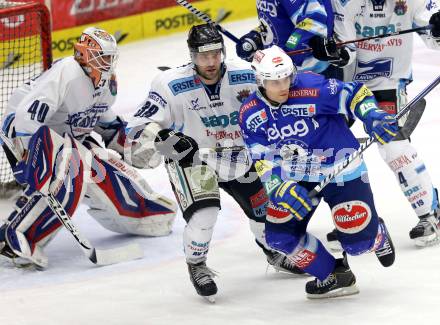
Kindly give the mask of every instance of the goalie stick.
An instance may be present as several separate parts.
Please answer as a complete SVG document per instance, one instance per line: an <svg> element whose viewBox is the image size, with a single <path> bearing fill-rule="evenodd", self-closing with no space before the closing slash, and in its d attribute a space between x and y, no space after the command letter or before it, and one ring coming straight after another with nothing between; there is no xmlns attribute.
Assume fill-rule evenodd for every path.
<svg viewBox="0 0 440 325"><path fill-rule="evenodd" d="M125 246L103 250L95 248L79 231L63 207L51 192L46 195L40 192L44 199L45 198L48 205L58 219L62 224L71 234L75 239L84 253L92 263L102 266L109 265L141 258L143 257L143 252L139 244L130 244ZM21 158L16 150L15 146L9 138L4 134L3 130L0 130L0 137L3 143L3 146L8 157L8 159L15 159L16 162Z"/></svg>

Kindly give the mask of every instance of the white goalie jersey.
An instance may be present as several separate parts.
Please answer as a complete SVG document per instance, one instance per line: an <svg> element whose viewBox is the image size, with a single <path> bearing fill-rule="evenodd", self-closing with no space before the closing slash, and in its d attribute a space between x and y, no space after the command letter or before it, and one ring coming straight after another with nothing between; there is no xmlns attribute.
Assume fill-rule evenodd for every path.
<svg viewBox="0 0 440 325"><path fill-rule="evenodd" d="M257 88L254 73L248 64L235 62L229 62L224 65L224 73L220 82L214 87L205 86L198 77L194 70L194 65L190 64L168 70L159 74L152 82L150 91L146 100L142 103L129 123L129 128L155 121L161 129L168 128L177 130L195 139L199 147L210 148L218 146L244 146L242 135L238 122L241 103Z"/></svg>
<svg viewBox="0 0 440 325"><path fill-rule="evenodd" d="M382 9L374 6L372 0L332 0L335 17L335 34L341 42L409 29L428 25L431 15L440 9L434 0L385 0ZM372 90L396 89L401 81L411 80L411 66L413 46L413 33L389 37L350 44L349 48L355 51L355 59L353 65L347 70L345 78L348 81L356 81L363 82ZM418 33L429 48L436 49L440 47L436 40L432 38L429 30Z"/></svg>
<svg viewBox="0 0 440 325"><path fill-rule="evenodd" d="M91 80L72 56L56 62L52 67L37 78L16 89L8 102L7 112L3 121L3 128L10 132L11 121L15 129L16 135L21 138L26 147L30 138L42 125L46 125L61 135L65 133L71 134L74 138L80 141L94 129L97 123L109 123L115 120L116 116L110 109L115 100L116 91L112 94L108 84L95 88Z"/></svg>

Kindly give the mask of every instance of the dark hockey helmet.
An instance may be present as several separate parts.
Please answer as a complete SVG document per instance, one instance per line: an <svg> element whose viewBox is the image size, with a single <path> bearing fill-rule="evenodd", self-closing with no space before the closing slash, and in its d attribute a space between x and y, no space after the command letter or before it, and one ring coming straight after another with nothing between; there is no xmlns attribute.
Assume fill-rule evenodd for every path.
<svg viewBox="0 0 440 325"><path fill-rule="evenodd" d="M217 29L214 24L207 24L197 25L192 27L189 32L187 42L189 49L191 53L197 53L204 52L221 49L225 56L225 50L223 37Z"/></svg>

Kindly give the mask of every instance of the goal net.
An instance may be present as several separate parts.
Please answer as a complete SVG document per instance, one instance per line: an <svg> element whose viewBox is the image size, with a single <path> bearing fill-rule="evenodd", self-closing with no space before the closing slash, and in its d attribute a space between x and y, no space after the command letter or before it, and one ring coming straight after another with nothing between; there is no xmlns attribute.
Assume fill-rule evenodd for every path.
<svg viewBox="0 0 440 325"><path fill-rule="evenodd" d="M51 41L50 15L48 9L42 4L38 2L0 1L0 118L3 120L9 98L14 90L29 80L35 78L45 70L49 68L52 62ZM7 196L7 192L16 186L13 175L2 147L0 149L0 196Z"/></svg>

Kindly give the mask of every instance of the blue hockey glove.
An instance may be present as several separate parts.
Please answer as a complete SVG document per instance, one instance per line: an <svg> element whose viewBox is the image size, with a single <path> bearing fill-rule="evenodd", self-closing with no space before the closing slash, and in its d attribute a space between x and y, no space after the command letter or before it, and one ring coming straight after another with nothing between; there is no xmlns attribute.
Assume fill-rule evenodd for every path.
<svg viewBox="0 0 440 325"><path fill-rule="evenodd" d="M397 121L393 115L379 109L371 109L367 114L364 123L366 131L370 136L375 137L377 141L383 144L390 142L397 134L399 130Z"/></svg>
<svg viewBox="0 0 440 325"><path fill-rule="evenodd" d="M293 181L286 181L279 186L277 190L271 193L271 197L272 203L287 210L294 215L297 220L301 220L313 209L313 205L311 199L309 198L307 189L299 185Z"/></svg>
<svg viewBox="0 0 440 325"><path fill-rule="evenodd" d="M236 45L236 52L239 57L244 60L251 62L253 58L254 53L258 50L262 49L263 45L260 32L253 30L241 37Z"/></svg>
<svg viewBox="0 0 440 325"><path fill-rule="evenodd" d="M164 129L159 131L155 139L155 146L158 152L167 157L176 161L188 162L192 161L193 157L198 149L198 145L194 139L180 132L175 131L170 129Z"/></svg>

